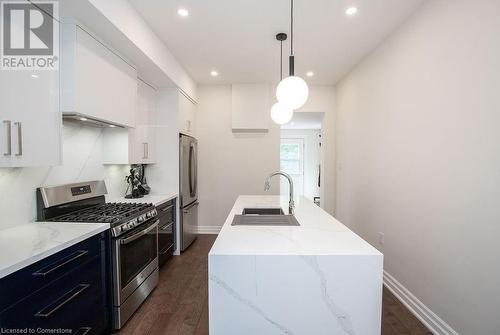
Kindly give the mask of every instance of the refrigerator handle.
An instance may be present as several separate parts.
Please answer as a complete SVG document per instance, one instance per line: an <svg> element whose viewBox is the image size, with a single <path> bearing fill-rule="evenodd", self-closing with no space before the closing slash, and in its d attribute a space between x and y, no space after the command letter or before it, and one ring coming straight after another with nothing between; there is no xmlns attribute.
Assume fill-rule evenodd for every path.
<svg viewBox="0 0 500 335"><path fill-rule="evenodd" d="M184 208L183 211L184 214L188 214L190 210L194 207L199 205L199 202L197 201L194 203L193 203L190 205Z"/></svg>
<svg viewBox="0 0 500 335"><path fill-rule="evenodd" d="M189 148L188 171L189 187L189 191L191 198L193 195L193 188L192 173L193 155L193 144L191 144Z"/></svg>
<svg viewBox="0 0 500 335"><path fill-rule="evenodd" d="M197 148L195 144L193 144L193 154L194 172L194 179L193 184L194 184L193 188L193 192L192 196L195 197L196 197L197 193L198 167L197 169Z"/></svg>

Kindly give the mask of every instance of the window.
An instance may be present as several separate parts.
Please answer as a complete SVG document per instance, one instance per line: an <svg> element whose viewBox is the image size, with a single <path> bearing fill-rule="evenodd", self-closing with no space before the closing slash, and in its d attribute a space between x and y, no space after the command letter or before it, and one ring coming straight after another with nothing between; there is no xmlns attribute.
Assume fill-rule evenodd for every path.
<svg viewBox="0 0 500 335"><path fill-rule="evenodd" d="M288 173L292 178L294 182L294 186L296 187L296 195L303 195L304 169L304 139L294 138L282 138L280 148L280 169L284 172ZM281 189L287 189L286 180L282 180Z"/></svg>

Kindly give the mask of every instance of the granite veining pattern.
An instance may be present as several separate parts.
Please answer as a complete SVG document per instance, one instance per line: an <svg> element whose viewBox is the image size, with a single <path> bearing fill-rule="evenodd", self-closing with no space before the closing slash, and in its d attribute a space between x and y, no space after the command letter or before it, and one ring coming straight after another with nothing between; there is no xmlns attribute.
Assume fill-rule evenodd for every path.
<svg viewBox="0 0 500 335"><path fill-rule="evenodd" d="M232 218L245 207L287 207L286 199L275 196L240 196L231 211L209 255L209 309L211 334L327 334L370 335L380 334L383 255L335 219L307 200L301 198L296 209L296 218L302 226L294 227L231 226Z"/></svg>

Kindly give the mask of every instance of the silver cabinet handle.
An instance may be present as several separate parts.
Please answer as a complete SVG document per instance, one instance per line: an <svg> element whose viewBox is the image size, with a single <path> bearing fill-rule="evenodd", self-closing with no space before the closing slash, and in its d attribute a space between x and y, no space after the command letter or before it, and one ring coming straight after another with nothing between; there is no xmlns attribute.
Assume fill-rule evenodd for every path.
<svg viewBox="0 0 500 335"><path fill-rule="evenodd" d="M37 317L49 318L52 314L56 312L65 305L74 299L84 291L91 286L88 284L78 284L77 286L66 293L56 301L41 310L33 316Z"/></svg>
<svg viewBox="0 0 500 335"><path fill-rule="evenodd" d="M74 261L87 254L88 254L88 250L79 250L72 254L66 258L62 259L60 263L56 264L50 264L51 268L47 270L44 270L47 268L43 268L37 271L32 274L34 276L44 276L48 275L66 265Z"/></svg>
<svg viewBox="0 0 500 335"><path fill-rule="evenodd" d="M143 144L143 157L141 158L146 159L147 157L147 152L146 154L147 147L147 143L143 142L145 143L141 143Z"/></svg>
<svg viewBox="0 0 500 335"><path fill-rule="evenodd" d="M4 123L4 127L7 129L6 140L7 140L6 145L6 151L4 152L4 156L11 156L12 152L11 133L11 126L12 122L9 120L4 120L3 123Z"/></svg>
<svg viewBox="0 0 500 335"><path fill-rule="evenodd" d="M16 122L13 124L17 126L18 144L18 151L16 155L17 156L22 156L23 154L23 149L22 130L22 123L20 122Z"/></svg>
<svg viewBox="0 0 500 335"><path fill-rule="evenodd" d="M164 255L168 253L170 249L172 249L174 245L175 244L170 244L169 247L159 252L160 255Z"/></svg>
<svg viewBox="0 0 500 335"><path fill-rule="evenodd" d="M166 225L161 227L160 230L163 231L167 230L171 227L173 226L173 222L171 222L167 224Z"/></svg>
<svg viewBox="0 0 500 335"><path fill-rule="evenodd" d="M174 205L170 205L166 207L161 209L162 212L164 212L168 211L174 207Z"/></svg>

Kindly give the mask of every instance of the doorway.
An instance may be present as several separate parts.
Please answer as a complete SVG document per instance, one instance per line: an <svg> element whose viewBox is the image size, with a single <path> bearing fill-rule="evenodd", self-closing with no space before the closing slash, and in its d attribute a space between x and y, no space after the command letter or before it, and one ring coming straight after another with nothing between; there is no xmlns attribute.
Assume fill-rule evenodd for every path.
<svg viewBox="0 0 500 335"><path fill-rule="evenodd" d="M320 196L322 179L321 176L322 156L321 143L322 124L324 113L320 112L295 112L291 121L281 127L280 146L280 169L290 175L294 182L294 195L296 199L303 196L319 205L321 201ZM287 194L288 190L288 186L286 180L282 179L280 186L281 194Z"/></svg>

